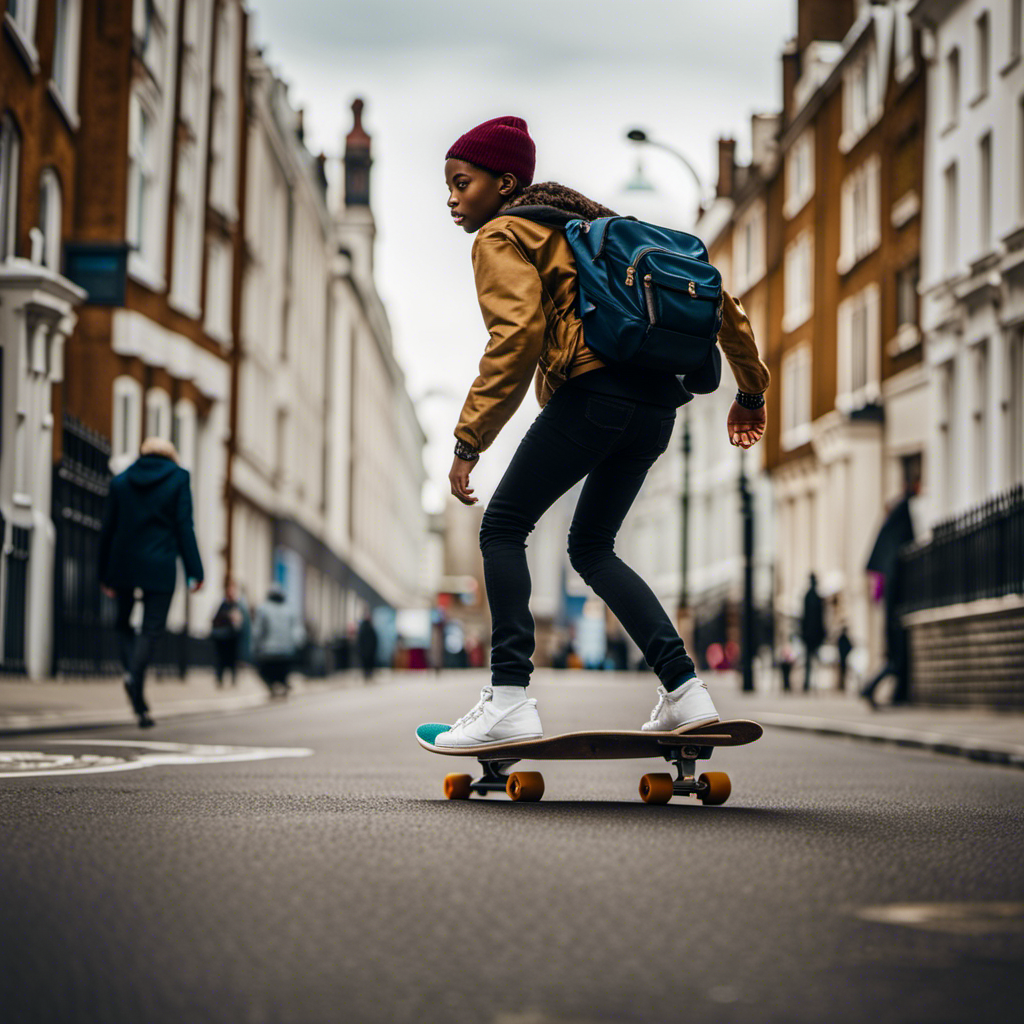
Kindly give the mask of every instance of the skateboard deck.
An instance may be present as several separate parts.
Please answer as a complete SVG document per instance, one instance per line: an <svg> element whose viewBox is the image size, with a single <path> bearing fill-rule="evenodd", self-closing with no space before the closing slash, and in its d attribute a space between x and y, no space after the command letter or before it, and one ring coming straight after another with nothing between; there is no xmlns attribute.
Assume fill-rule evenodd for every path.
<svg viewBox="0 0 1024 1024"><path fill-rule="evenodd" d="M449 726L437 724L421 725L416 731L417 742L428 751L451 756L476 757L484 770L479 780L463 774L450 774L445 778L444 791L447 799L464 799L475 793L485 795L489 792L503 790L514 800L534 801L540 799L544 791L543 777L537 772L508 772L510 766L523 759L548 760L628 759L659 756L677 767L676 779L666 773L646 774L640 782L640 796L647 803L664 803L674 795L695 795L706 804L723 804L732 790L726 773L712 772L695 777L695 761L709 758L715 746L740 746L756 741L763 733L762 727L754 721L731 720L674 732L623 731L602 730L569 733L492 745L454 748L437 746L433 740Z"/></svg>

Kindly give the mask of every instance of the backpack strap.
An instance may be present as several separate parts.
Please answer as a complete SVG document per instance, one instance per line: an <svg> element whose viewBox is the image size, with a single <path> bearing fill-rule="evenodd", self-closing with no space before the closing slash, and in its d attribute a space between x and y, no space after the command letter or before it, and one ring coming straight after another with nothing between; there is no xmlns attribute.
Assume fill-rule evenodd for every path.
<svg viewBox="0 0 1024 1024"><path fill-rule="evenodd" d="M524 205L500 212L497 216L515 216L554 227L564 228L570 220L583 219L576 215L552 206L542 205Z"/></svg>

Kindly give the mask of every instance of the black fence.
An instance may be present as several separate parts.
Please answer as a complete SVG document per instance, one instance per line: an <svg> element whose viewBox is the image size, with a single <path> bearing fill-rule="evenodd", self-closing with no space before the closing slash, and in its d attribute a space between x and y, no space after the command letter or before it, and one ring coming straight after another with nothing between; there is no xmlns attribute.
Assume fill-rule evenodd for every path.
<svg viewBox="0 0 1024 1024"><path fill-rule="evenodd" d="M901 554L902 578L900 609L903 613L1013 594L1024 594L1024 485L1019 485L963 514L940 523L934 529L930 540L922 544L908 545Z"/></svg>
<svg viewBox="0 0 1024 1024"><path fill-rule="evenodd" d="M0 539L5 550L3 572L3 643L0 655L0 671L7 673L23 673L25 669L25 646L26 602L31 530L11 524L9 528L10 535L8 540L8 525L0 514Z"/></svg>
<svg viewBox="0 0 1024 1024"><path fill-rule="evenodd" d="M99 540L103 509L111 477L109 468L110 446L106 439L71 417L65 417L63 427L63 458L54 470L53 493L53 516L56 533L54 608L54 672L74 674L114 674L120 669L113 625L115 616L114 602L101 593L98 576Z"/></svg>

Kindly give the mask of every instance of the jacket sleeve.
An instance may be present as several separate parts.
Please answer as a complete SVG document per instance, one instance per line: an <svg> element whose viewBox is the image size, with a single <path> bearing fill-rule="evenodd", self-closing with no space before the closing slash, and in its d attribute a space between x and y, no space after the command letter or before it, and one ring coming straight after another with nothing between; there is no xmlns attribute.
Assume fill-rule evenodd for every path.
<svg viewBox="0 0 1024 1024"><path fill-rule="evenodd" d="M732 368L739 390L749 394L760 394L766 390L770 382L769 370L759 356L750 323L739 302L728 293L723 291L723 318L717 341Z"/></svg>
<svg viewBox="0 0 1024 1024"><path fill-rule="evenodd" d="M486 450L520 405L528 390L543 347L547 323L542 302L542 286L538 272L508 235L499 231L478 236L473 249L473 262L478 299L490 340L479 363L479 374L470 388L454 436L479 451Z"/></svg>
<svg viewBox="0 0 1024 1024"><path fill-rule="evenodd" d="M110 580L110 559L113 536L117 526L118 513L117 504L117 488L111 485L104 505L99 542L98 574L99 582L105 586Z"/></svg>
<svg viewBox="0 0 1024 1024"><path fill-rule="evenodd" d="M184 478L179 488L176 515L176 526L179 552L182 558L187 579L201 581L204 577L203 568L193 527L193 509L189 473L183 469Z"/></svg>

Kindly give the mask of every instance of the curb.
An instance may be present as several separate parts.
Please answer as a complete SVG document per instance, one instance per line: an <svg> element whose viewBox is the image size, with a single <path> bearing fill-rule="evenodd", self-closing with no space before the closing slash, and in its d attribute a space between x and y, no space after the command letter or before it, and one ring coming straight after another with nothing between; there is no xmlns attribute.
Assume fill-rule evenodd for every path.
<svg viewBox="0 0 1024 1024"><path fill-rule="evenodd" d="M770 712L757 715L757 720L767 726L911 748L922 749L937 753L965 758L975 761L1024 769L1024 746L968 737L956 740L945 735L877 725L866 725L858 723L841 723L834 720L809 716Z"/></svg>

